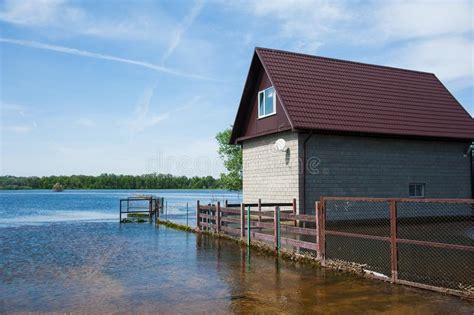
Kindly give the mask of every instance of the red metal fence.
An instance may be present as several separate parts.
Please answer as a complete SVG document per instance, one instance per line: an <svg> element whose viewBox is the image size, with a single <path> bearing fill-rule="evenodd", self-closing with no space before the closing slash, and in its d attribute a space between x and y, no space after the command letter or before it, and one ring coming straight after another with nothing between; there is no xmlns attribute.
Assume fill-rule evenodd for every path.
<svg viewBox="0 0 474 315"><path fill-rule="evenodd" d="M324 197L316 205L318 219L320 227L318 234L320 241L318 245L319 255L323 263L340 261L352 263L359 266L363 271L377 278L397 283L461 295L473 296L474 290L474 200L458 199L417 199Z"/></svg>

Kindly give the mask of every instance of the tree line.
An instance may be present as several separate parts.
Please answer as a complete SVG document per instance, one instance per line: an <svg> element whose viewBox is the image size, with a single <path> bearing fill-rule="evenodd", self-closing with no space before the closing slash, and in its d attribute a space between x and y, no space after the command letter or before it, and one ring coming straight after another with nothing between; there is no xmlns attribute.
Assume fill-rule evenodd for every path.
<svg viewBox="0 0 474 315"><path fill-rule="evenodd" d="M54 185L58 183L65 189L217 189L238 190L242 190L242 149L240 145L234 145L230 144L232 128L228 128L216 135L216 139L218 143L218 152L228 172L221 174L219 179L216 179L211 176L199 177L174 176L170 174L162 174L126 175L104 174L97 176L78 175L66 176L27 177L7 176L0 176L0 189L52 189Z"/></svg>
<svg viewBox="0 0 474 315"><path fill-rule="evenodd" d="M0 176L0 189L51 189L56 183L60 183L65 189L213 189L226 188L221 185L221 181L211 176L199 177L174 176L169 174L155 174L133 175L126 175L104 174L97 176L78 175L66 176L25 177L9 176Z"/></svg>

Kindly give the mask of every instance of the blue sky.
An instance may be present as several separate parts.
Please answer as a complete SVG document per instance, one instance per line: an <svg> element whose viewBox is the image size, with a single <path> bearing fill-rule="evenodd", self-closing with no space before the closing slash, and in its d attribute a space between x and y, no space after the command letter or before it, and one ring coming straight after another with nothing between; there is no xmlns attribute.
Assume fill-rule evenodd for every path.
<svg viewBox="0 0 474 315"><path fill-rule="evenodd" d="M468 111L474 115L474 9L472 1L282 1L72 1L50 0L16 1L0 0L0 38L1 174L20 175L98 174L103 173L138 174L154 172L181 175L218 175L223 169L216 153L215 134L233 123L254 46L268 47L391 66L434 72Z"/></svg>

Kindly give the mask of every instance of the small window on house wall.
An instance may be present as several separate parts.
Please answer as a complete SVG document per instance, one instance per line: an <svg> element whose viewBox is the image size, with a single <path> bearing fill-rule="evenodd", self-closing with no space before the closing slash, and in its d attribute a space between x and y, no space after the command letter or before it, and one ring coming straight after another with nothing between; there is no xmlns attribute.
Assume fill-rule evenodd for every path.
<svg viewBox="0 0 474 315"><path fill-rule="evenodd" d="M412 198L420 198L425 197L425 184L423 183L418 183L414 184L409 184L409 197Z"/></svg>
<svg viewBox="0 0 474 315"><path fill-rule="evenodd" d="M276 113L276 97L275 92L273 87L270 87L264 90L263 90L258 93L258 118L263 118L272 115Z"/></svg>

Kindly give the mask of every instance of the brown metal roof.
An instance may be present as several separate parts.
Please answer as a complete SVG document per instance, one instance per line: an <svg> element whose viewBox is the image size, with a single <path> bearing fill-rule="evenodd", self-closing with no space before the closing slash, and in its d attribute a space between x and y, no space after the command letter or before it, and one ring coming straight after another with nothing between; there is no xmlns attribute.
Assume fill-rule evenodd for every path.
<svg viewBox="0 0 474 315"><path fill-rule="evenodd" d="M474 120L438 79L434 74L422 72L327 58L263 48L256 48L249 76L256 59L260 61L268 75L287 114L293 129L387 135L429 137L474 140ZM241 120L244 113L239 113L235 123L236 129L233 134L234 141L240 136L238 130L239 116ZM238 112L242 111L245 101L244 96ZM247 78L247 84L252 81Z"/></svg>

